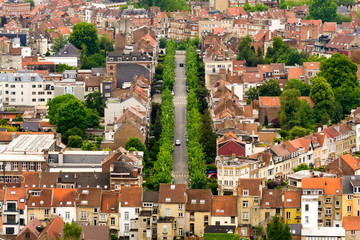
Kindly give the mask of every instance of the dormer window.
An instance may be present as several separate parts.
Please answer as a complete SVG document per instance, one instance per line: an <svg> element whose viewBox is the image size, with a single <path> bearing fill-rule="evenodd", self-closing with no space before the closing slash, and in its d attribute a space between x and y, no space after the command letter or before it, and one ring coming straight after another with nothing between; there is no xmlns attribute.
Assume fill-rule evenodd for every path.
<svg viewBox="0 0 360 240"><path fill-rule="evenodd" d="M248 196L249 194L249 190L248 189L244 189L243 192L243 196Z"/></svg>
<svg viewBox="0 0 360 240"><path fill-rule="evenodd" d="M354 187L354 193L360 193L360 187Z"/></svg>

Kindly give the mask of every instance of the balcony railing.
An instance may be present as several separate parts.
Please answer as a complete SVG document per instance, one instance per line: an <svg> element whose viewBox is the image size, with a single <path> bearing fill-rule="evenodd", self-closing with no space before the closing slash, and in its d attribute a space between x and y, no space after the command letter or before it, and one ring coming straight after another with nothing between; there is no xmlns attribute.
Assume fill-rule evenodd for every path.
<svg viewBox="0 0 360 240"><path fill-rule="evenodd" d="M4 222L3 225L19 225L19 222L11 221L7 222Z"/></svg>

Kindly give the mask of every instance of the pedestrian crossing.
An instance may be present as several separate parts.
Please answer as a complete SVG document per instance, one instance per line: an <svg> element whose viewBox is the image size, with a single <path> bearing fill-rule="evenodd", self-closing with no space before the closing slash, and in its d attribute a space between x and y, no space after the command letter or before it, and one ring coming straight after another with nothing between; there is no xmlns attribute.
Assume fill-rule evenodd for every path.
<svg viewBox="0 0 360 240"><path fill-rule="evenodd" d="M172 174L174 178L188 178L189 177L188 173L174 173Z"/></svg>
<svg viewBox="0 0 360 240"><path fill-rule="evenodd" d="M174 99L186 99L188 97L186 96L175 96Z"/></svg>

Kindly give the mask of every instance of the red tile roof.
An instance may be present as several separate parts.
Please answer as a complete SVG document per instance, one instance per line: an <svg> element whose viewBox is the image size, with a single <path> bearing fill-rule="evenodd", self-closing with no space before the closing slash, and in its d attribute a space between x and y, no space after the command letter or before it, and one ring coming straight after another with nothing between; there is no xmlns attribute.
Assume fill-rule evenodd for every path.
<svg viewBox="0 0 360 240"><path fill-rule="evenodd" d="M301 191L285 191L283 192L284 198L283 206L286 208L300 208L301 206Z"/></svg>
<svg viewBox="0 0 360 240"><path fill-rule="evenodd" d="M319 70L320 68L320 62L304 62L303 65L305 69L310 70Z"/></svg>
<svg viewBox="0 0 360 240"><path fill-rule="evenodd" d="M356 159L354 159L350 154L346 154L341 157L341 158L346 162L348 166L354 170L354 171L360 169L360 162Z"/></svg>
<svg viewBox="0 0 360 240"><path fill-rule="evenodd" d="M119 193L117 192L103 192L102 195L101 212L104 213L116 213L118 212L119 200Z"/></svg>
<svg viewBox="0 0 360 240"><path fill-rule="evenodd" d="M346 231L356 230L360 230L360 216L344 216L343 219L343 226Z"/></svg>
<svg viewBox="0 0 360 240"><path fill-rule="evenodd" d="M237 216L237 197L235 196L215 196L213 197L212 206L212 211L211 215L216 216Z"/></svg>
<svg viewBox="0 0 360 240"><path fill-rule="evenodd" d="M268 97L260 96L259 98L259 102L260 106L267 107L275 107L273 106L279 107L280 105L280 97Z"/></svg>
<svg viewBox="0 0 360 240"><path fill-rule="evenodd" d="M172 203L185 203L186 201L186 197L185 193L186 189L186 185L184 184L160 184L159 191L159 203L167 203L171 204Z"/></svg>
<svg viewBox="0 0 360 240"><path fill-rule="evenodd" d="M292 67L290 68L289 69L288 73L288 77L289 81L291 79L300 79L301 76L304 76L304 68L302 67Z"/></svg>
<svg viewBox="0 0 360 240"><path fill-rule="evenodd" d="M120 189L120 197L121 207L141 207L142 195L143 190L142 187L125 187Z"/></svg>
<svg viewBox="0 0 360 240"><path fill-rule="evenodd" d="M261 205L262 208L282 208L282 190L278 189L264 189L263 191Z"/></svg>
<svg viewBox="0 0 360 240"><path fill-rule="evenodd" d="M212 194L210 189L187 189L186 192L188 197L187 200L186 207L186 211L203 211L210 212L211 210Z"/></svg>
<svg viewBox="0 0 360 240"><path fill-rule="evenodd" d="M262 181L261 179L244 179L240 178L238 181L238 196L243 196L243 190L245 189L249 189L248 196L259 196L261 195Z"/></svg>
<svg viewBox="0 0 360 240"><path fill-rule="evenodd" d="M32 189L30 194L29 192L29 198L27 202L27 207L30 208L50 208L51 206L52 193L52 189L48 188L44 188L40 189ZM39 191L40 193L40 195L38 196L33 194L34 191Z"/></svg>
<svg viewBox="0 0 360 240"><path fill-rule="evenodd" d="M336 24L338 23L334 22L324 22L323 25L323 31L328 32L335 32L336 30Z"/></svg>
<svg viewBox="0 0 360 240"><path fill-rule="evenodd" d="M52 206L56 206L61 207L61 206L66 207L73 207L75 203L76 195L76 189L71 189L67 188L61 189L63 188L53 188Z"/></svg>
<svg viewBox="0 0 360 240"><path fill-rule="evenodd" d="M65 223L57 214L54 219L49 223L47 225L40 235L39 238L44 236L46 235L53 239L54 240L56 240L60 238L60 235L62 231L62 229Z"/></svg>
<svg viewBox="0 0 360 240"><path fill-rule="evenodd" d="M12 188L8 187L6 190L5 197L5 202L8 201L17 201L18 203L18 209L25 209L25 204L26 194L27 190L24 188Z"/></svg>
<svg viewBox="0 0 360 240"><path fill-rule="evenodd" d="M341 178L303 178L302 181L302 189L323 189L326 195L341 195L342 193L341 182Z"/></svg>

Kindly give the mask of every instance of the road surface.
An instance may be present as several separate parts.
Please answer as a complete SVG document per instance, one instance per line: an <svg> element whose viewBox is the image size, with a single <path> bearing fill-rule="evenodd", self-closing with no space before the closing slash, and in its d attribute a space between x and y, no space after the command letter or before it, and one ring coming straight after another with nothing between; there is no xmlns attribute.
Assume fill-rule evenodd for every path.
<svg viewBox="0 0 360 240"><path fill-rule="evenodd" d="M176 146L173 155L173 172L174 180L176 184L184 183L188 183L188 172L187 151L187 147L185 142L186 132L186 124L187 120L186 115L186 99L187 95L186 88L186 82L185 67L180 67L180 63L185 63L185 55L176 54L175 59L176 66L175 71L174 97L174 107L175 129L175 136L174 143L177 139L181 141L181 146Z"/></svg>

